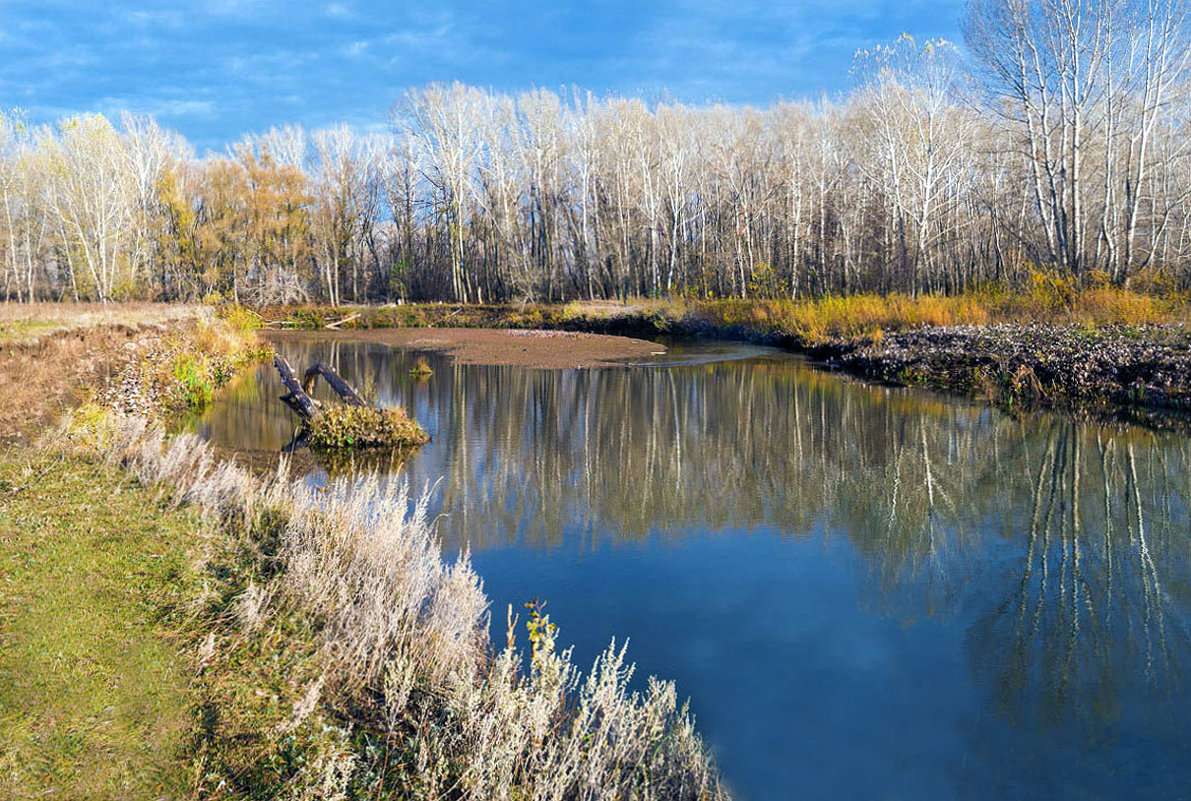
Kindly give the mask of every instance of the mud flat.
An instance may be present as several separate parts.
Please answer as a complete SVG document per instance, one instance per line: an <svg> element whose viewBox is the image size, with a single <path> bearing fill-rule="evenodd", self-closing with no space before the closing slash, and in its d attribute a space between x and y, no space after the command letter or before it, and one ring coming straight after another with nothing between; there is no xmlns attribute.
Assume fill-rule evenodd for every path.
<svg viewBox="0 0 1191 801"><path fill-rule="evenodd" d="M450 329L446 328L401 328L391 329L354 330L342 333L312 334L308 332L268 332L267 337L272 341L283 342L293 338L309 341L312 337L345 338L375 342L396 347L440 351L450 354L457 362L466 364L505 365L544 369L584 368L603 366L664 352L665 347L657 343L626 337L553 330Z"/></svg>

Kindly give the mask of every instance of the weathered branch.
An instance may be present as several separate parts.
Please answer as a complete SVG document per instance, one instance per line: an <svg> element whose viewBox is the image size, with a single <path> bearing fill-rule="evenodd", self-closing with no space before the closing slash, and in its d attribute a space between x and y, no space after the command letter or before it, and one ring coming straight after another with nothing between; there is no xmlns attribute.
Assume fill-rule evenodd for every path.
<svg viewBox="0 0 1191 801"><path fill-rule="evenodd" d="M366 402L351 385L346 382L335 370L324 362L319 362L306 370L302 386L302 390L307 394L312 393L317 377L321 374L328 383L345 403L357 406L368 406Z"/></svg>
<svg viewBox="0 0 1191 801"><path fill-rule="evenodd" d="M284 402L301 417L308 422L316 418L320 412L318 404L303 388L299 383L288 361L281 354L275 354L274 363L279 372L282 380L289 392L279 398Z"/></svg>

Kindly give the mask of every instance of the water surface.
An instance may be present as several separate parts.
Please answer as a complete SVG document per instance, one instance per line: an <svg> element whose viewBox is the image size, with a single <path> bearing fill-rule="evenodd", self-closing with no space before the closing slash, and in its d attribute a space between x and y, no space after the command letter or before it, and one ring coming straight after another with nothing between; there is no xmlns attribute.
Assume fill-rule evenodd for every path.
<svg viewBox="0 0 1191 801"><path fill-rule="evenodd" d="M640 672L676 679L739 798L1123 799L1191 797L1191 698L1187 691L1191 611L1191 444L1186 437L1080 424L1057 416L1014 419L982 406L840 379L772 350L726 345L687 345L642 365L555 371L455 365L442 356L344 340L287 343L280 348L295 366L325 360L383 403L405 405L434 437L401 471L417 486L436 484L433 506L447 549L469 548L502 629L505 608L540 596L585 665L614 637L627 639ZM232 447L279 450L293 435L293 415L276 399L282 390L271 367L262 367L228 389L197 427L206 437ZM428 357L435 375L422 384L407 374L416 355ZM315 468L309 481L338 480Z"/></svg>

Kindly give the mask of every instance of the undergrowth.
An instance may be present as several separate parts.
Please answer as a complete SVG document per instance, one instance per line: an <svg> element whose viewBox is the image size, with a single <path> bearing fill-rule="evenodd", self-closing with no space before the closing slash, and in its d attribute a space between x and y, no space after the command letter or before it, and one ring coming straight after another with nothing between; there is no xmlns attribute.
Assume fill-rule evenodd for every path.
<svg viewBox="0 0 1191 801"><path fill-rule="evenodd" d="M240 320L218 318L213 320L199 319L191 329L165 335L149 346L145 351L127 359L112 382L96 398L100 404L126 414L138 414L167 419L209 405L215 392L246 366L270 356L273 349L252 332L256 329Z"/></svg>
<svg viewBox="0 0 1191 801"><path fill-rule="evenodd" d="M1057 273L1035 270L1027 287L1015 290L993 283L958 295L867 294L788 300L675 298L667 300L634 300L623 304L573 301L563 305L470 305L428 304L382 307L339 308L335 312L354 318L342 328L448 327L549 328L635 335L678 334L708 334L750 338L778 338L806 348L843 340L871 342L886 334L924 326L986 325L997 323L1038 323L1092 327L1122 324L1178 323L1186 320L1191 307L1187 295L1178 292L1144 293L1121 288L1093 275L1083 284ZM263 317L290 328L322 328L325 309L308 307L264 309Z"/></svg>

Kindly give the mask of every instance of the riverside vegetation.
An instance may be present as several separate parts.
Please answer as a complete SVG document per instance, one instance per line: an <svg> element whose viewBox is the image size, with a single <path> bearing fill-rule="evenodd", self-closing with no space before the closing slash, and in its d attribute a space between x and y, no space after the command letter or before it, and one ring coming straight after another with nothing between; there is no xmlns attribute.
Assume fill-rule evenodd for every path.
<svg viewBox="0 0 1191 801"><path fill-rule="evenodd" d="M510 613L506 643L489 642L487 602L466 554L445 561L424 504L396 483L382 490L373 477L318 492L288 478L284 467L264 478L222 459L193 435L170 436L152 419L177 412L177 402L203 403L207 393L170 389L196 375L227 376L223 370L175 369L184 360L133 357L115 376L113 394L101 393L31 448L15 447L0 460L2 571L18 594L6 591L0 657L0 788L17 797L52 791L66 796L111 797L178 795L220 798L334 798L392 796L422 798L726 798L674 685L651 679L640 692L629 688L633 670L614 642L585 676L557 644L557 628L538 605L528 611L528 663L517 646L517 619ZM197 322L179 352L207 364L259 355L255 339L218 320ZM120 386L129 390L134 400L118 402Z"/></svg>
<svg viewBox="0 0 1191 801"><path fill-rule="evenodd" d="M333 404L323 409L322 413L310 423L309 443L312 448L322 451L384 449L404 449L415 448L428 442L430 436L400 408L379 408Z"/></svg>

